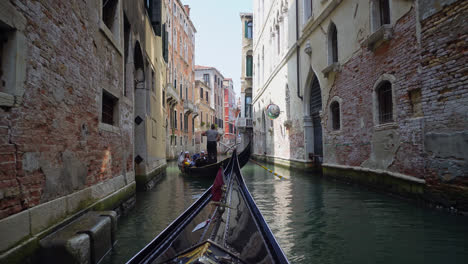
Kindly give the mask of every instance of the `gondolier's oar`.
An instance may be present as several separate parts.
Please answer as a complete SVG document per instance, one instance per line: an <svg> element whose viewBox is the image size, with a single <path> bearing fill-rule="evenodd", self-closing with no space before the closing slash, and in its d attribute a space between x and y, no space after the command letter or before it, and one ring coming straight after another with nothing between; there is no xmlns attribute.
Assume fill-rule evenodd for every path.
<svg viewBox="0 0 468 264"><path fill-rule="evenodd" d="M285 177L278 174L272 170L269 169L260 164L252 159L249 160L251 161L257 165L261 167L271 173L275 176L276 176L281 179L288 179L286 178Z"/></svg>

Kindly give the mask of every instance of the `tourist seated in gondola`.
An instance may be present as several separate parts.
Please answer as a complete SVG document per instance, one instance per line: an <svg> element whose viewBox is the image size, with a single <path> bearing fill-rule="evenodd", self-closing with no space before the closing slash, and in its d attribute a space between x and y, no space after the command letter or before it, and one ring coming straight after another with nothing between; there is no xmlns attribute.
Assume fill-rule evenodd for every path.
<svg viewBox="0 0 468 264"><path fill-rule="evenodd" d="M201 152L199 156L195 161L195 165L198 167L200 167L204 166L208 164L208 161L204 151L201 151Z"/></svg>
<svg viewBox="0 0 468 264"><path fill-rule="evenodd" d="M182 165L185 169L185 167L190 167L194 165L191 158L190 159L190 155L188 151L185 152L184 160L183 160Z"/></svg>

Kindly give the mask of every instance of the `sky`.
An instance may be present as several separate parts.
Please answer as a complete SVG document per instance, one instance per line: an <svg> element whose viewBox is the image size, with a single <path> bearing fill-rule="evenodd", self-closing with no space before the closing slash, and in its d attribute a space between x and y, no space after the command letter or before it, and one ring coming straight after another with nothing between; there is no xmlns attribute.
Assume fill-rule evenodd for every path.
<svg viewBox="0 0 468 264"><path fill-rule="evenodd" d="M225 78L232 78L236 95L236 97L240 97L241 52L242 30L242 24L240 18L240 12L252 12L253 0L181 0L182 4L187 4L191 7L190 16L192 21L197 31L195 36L196 40L195 53L195 65L211 66L217 68Z"/></svg>

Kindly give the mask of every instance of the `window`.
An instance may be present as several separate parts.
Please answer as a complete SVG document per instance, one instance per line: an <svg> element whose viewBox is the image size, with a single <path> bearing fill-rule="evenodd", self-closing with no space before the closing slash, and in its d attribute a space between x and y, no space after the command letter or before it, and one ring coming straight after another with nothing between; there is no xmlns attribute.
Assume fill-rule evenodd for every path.
<svg viewBox="0 0 468 264"><path fill-rule="evenodd" d="M308 21L308 19L312 16L313 0L304 0L304 23Z"/></svg>
<svg viewBox="0 0 468 264"><path fill-rule="evenodd" d="M183 122L184 122L182 113L180 113L180 130L183 130L184 126L183 128ZM181 141L182 143L182 140Z"/></svg>
<svg viewBox="0 0 468 264"><path fill-rule="evenodd" d="M189 115L185 115L184 118L184 131L187 132L188 132L189 123L188 116Z"/></svg>
<svg viewBox="0 0 468 264"><path fill-rule="evenodd" d="M251 108L252 98L250 94L248 95L246 95L245 100L245 113L244 113L246 118L251 118L252 116L252 112Z"/></svg>
<svg viewBox="0 0 468 264"><path fill-rule="evenodd" d="M328 37L328 49L329 55L328 53L329 60L329 64L332 64L338 62L338 48L337 33L337 29L334 23L331 23L329 28Z"/></svg>
<svg viewBox="0 0 468 264"><path fill-rule="evenodd" d="M185 91L185 98L188 99L189 98L188 93L188 86L186 86Z"/></svg>
<svg viewBox="0 0 468 264"><path fill-rule="evenodd" d="M155 89L156 83L154 70L151 70L151 88L152 92L155 92Z"/></svg>
<svg viewBox="0 0 468 264"><path fill-rule="evenodd" d="M180 96L182 100L183 98L183 89L182 82L181 80L180 87Z"/></svg>
<svg viewBox="0 0 468 264"><path fill-rule="evenodd" d="M207 93L206 91L206 100L208 104L209 102L208 91Z"/></svg>
<svg viewBox="0 0 468 264"><path fill-rule="evenodd" d="M161 0L145 0L145 6L148 12L149 17L154 30L157 36L161 36ZM105 1L107 0L102 0Z"/></svg>
<svg viewBox="0 0 468 264"><path fill-rule="evenodd" d="M280 29L280 27L278 26L276 27L277 35L276 33L277 37L277 53L280 54L281 46Z"/></svg>
<svg viewBox="0 0 468 264"><path fill-rule="evenodd" d="M336 101L335 101L331 103L330 107L332 123L332 129L335 130L340 130L340 107L338 102Z"/></svg>
<svg viewBox="0 0 468 264"><path fill-rule="evenodd" d="M0 1L0 31L0 106L12 107L20 104L23 98L26 69L26 55L25 57L27 44L23 31L26 24L26 20L9 1Z"/></svg>
<svg viewBox="0 0 468 264"><path fill-rule="evenodd" d="M252 39L252 21L245 21L245 37L249 39Z"/></svg>
<svg viewBox="0 0 468 264"><path fill-rule="evenodd" d="M165 106L165 92L163 89L162 94L162 104L164 108Z"/></svg>
<svg viewBox="0 0 468 264"><path fill-rule="evenodd" d="M246 76L248 77L252 77L252 64L253 60L251 55L248 55L246 58Z"/></svg>
<svg viewBox="0 0 468 264"><path fill-rule="evenodd" d="M200 87L200 99L203 99L203 88Z"/></svg>
<svg viewBox="0 0 468 264"><path fill-rule="evenodd" d="M203 75L204 83L207 85L211 84L210 83L210 78L209 74L205 74Z"/></svg>
<svg viewBox="0 0 468 264"><path fill-rule="evenodd" d="M389 24L390 24L390 19L389 4L389 0L379 0L379 9L380 21L380 25Z"/></svg>
<svg viewBox="0 0 468 264"><path fill-rule="evenodd" d="M174 111L174 121L173 126L176 130L177 128L177 111Z"/></svg>
<svg viewBox="0 0 468 264"><path fill-rule="evenodd" d="M102 102L102 111L101 122L107 124L112 125L116 124L117 118L117 105L118 99L109 93L104 90L103 89Z"/></svg>
<svg viewBox="0 0 468 264"><path fill-rule="evenodd" d="M118 4L118 0L102 0L102 19L104 23L107 27L109 29L112 31L114 25L116 21L117 9Z"/></svg>
<svg viewBox="0 0 468 264"><path fill-rule="evenodd" d="M378 104L379 122L381 124L392 122L393 122L393 113L392 90L392 86L390 82L388 81L383 81L378 87L376 91L377 93Z"/></svg>
<svg viewBox="0 0 468 264"><path fill-rule="evenodd" d="M389 0L372 0L371 3L371 20L372 32L376 32L381 26L392 23L391 22L390 15L390 7Z"/></svg>

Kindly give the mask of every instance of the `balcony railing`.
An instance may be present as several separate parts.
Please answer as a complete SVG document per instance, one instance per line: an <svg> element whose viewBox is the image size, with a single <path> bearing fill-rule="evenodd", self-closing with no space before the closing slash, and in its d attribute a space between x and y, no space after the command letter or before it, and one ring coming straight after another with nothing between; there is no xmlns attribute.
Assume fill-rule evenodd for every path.
<svg viewBox="0 0 468 264"><path fill-rule="evenodd" d="M170 105L176 105L180 100L178 93L171 83L168 83L166 87L166 102Z"/></svg>
<svg viewBox="0 0 468 264"><path fill-rule="evenodd" d="M192 117L194 117L198 115L198 105L197 105L190 101L186 100L184 102L184 114L187 115L192 114Z"/></svg>

